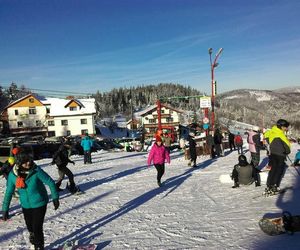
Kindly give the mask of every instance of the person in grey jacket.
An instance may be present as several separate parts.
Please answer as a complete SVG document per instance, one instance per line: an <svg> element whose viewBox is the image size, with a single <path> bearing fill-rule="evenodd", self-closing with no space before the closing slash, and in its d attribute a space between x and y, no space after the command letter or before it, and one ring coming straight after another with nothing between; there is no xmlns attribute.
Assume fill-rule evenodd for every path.
<svg viewBox="0 0 300 250"><path fill-rule="evenodd" d="M260 186L260 179L258 171L252 164L249 164L245 155L239 155L238 160L238 164L235 165L231 176L234 181L234 186L231 187L233 188L237 188L241 184L245 185L249 185L255 182L255 187Z"/></svg>

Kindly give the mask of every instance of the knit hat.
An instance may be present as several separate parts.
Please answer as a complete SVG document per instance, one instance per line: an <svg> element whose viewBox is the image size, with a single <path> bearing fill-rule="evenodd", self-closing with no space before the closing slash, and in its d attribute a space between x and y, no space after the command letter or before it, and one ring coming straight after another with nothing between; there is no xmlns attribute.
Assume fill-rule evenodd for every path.
<svg viewBox="0 0 300 250"><path fill-rule="evenodd" d="M11 150L11 151L13 155L17 155L20 151L20 149L16 147Z"/></svg>

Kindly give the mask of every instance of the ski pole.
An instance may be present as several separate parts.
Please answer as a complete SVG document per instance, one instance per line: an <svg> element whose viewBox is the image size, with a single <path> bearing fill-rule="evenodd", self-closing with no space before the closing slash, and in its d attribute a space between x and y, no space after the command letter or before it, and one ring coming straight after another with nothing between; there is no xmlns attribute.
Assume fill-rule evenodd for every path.
<svg viewBox="0 0 300 250"><path fill-rule="evenodd" d="M291 167L292 165L300 177L300 175L299 171L296 167L296 165L295 167L289 156L287 154L287 157L291 163Z"/></svg>

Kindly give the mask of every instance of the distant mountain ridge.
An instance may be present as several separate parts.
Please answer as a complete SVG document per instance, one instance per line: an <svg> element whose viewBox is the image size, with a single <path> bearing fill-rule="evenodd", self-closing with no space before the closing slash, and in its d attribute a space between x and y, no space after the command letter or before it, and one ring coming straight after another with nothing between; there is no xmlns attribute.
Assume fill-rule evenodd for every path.
<svg viewBox="0 0 300 250"><path fill-rule="evenodd" d="M291 124L292 133L293 132L299 135L300 127L300 87L288 87L271 91L271 90L241 89L226 92L221 94L216 97L216 111L218 116L227 118L230 120L235 120L248 123L262 127L271 127L278 119L282 118L288 120Z"/></svg>

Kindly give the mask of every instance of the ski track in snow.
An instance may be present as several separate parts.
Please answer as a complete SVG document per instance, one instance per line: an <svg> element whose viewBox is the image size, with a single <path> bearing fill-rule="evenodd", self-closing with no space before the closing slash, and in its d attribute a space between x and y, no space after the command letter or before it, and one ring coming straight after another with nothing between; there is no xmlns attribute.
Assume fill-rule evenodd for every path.
<svg viewBox="0 0 300 250"><path fill-rule="evenodd" d="M265 187L243 186L237 189L232 189L230 184L220 183L219 176L223 174L230 174L238 156L236 151L230 153L226 151L224 156L211 161L207 156L197 157L198 168L188 167L182 151L171 152L171 164L167 164L162 187L158 187L156 181L156 171L154 167L147 168L147 154L134 152L111 152L101 151L92 155L93 163L89 165L84 165L82 156L71 156L72 160L76 162L75 166L69 165L74 174L75 181L85 193L81 195L71 195L66 191L60 193L60 208L54 212L53 203L49 201L44 227L46 249L51 249L62 245L64 241L77 240L83 244L93 243L98 245L98 249L300 249L299 233L293 236L285 235L271 237L263 234L258 227L258 220L266 214L275 213L281 213L283 209L288 209L293 213L300 213L299 178L293 168L288 169L282 183L282 187L294 185L293 189L287 191L284 195L265 198L252 198L261 194ZM1 222L0 233L0 249L30 249L28 234L23 219L23 215L16 215L8 222ZM52 159L44 159L35 162L56 180L58 176L56 167L48 165ZM14 197L11 203L11 211L21 210L18 201ZM299 146L293 144L292 160ZM5 180L1 179L0 188L5 190ZM66 178L61 186L66 187ZM262 159L265 151L261 151ZM1 201L4 194L0 193ZM245 155L249 158L249 152Z"/></svg>

